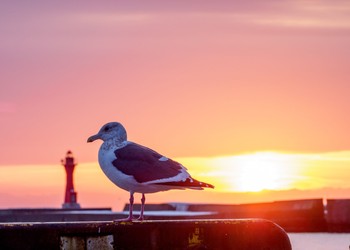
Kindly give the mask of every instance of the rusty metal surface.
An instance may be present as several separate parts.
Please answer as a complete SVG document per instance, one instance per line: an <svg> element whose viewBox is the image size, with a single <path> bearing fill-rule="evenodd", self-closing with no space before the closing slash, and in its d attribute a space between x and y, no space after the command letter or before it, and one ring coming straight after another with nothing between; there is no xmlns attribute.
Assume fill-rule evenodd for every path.
<svg viewBox="0 0 350 250"><path fill-rule="evenodd" d="M245 250L256 249L287 250L291 249L289 238L283 229L270 221L258 219L246 219L238 220L229 219L225 220L174 220L131 222L80 222L58 223L0 223L0 249L69 249L68 247L76 244L79 246L83 245L85 249L100 249L96 246L103 246L115 249L232 249Z"/></svg>

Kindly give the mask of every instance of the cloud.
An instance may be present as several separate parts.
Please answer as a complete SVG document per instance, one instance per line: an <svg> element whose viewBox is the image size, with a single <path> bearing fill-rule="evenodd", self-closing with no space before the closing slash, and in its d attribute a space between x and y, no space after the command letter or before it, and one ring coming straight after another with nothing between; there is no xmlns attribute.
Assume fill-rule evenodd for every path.
<svg viewBox="0 0 350 250"><path fill-rule="evenodd" d="M70 13L71 14L60 17L71 23L96 26L113 25L123 26L138 25L146 26L150 24L169 23L186 24L188 25L195 24L200 21L207 24L232 25L252 25L291 28L305 28L346 29L350 28L350 5L346 2L336 5L325 2L323 3L312 3L307 1L291 2L287 1L282 3L274 3L271 1L269 8L258 5L254 6L250 9L239 6L235 9L231 7L226 10L221 9L214 11L207 9L193 9L189 10L183 9L177 9L173 11L146 10L110 11Z"/></svg>
<svg viewBox="0 0 350 250"><path fill-rule="evenodd" d="M80 23L86 25L108 25L113 24L113 25L117 24L125 26L129 25L138 24L143 24L148 23L154 19L152 15L144 12L132 13L104 12L84 12L80 13L71 13L64 16L64 20L68 20L71 22L75 22Z"/></svg>
<svg viewBox="0 0 350 250"><path fill-rule="evenodd" d="M274 12L271 12L266 15L261 13L251 20L257 24L271 26L276 26L288 28L301 28L334 29L350 29L350 3L347 1L317 1L319 2L303 0L305 1L286 1L284 6L279 5L280 8L276 8Z"/></svg>
<svg viewBox="0 0 350 250"><path fill-rule="evenodd" d="M275 15L277 16L261 17L256 18L251 21L259 25L266 26L271 26L289 28L305 28L328 29L350 29L350 19L346 17L342 18L330 17L331 18L315 17L309 17L305 16L301 17L297 17L292 15L281 16Z"/></svg>
<svg viewBox="0 0 350 250"><path fill-rule="evenodd" d="M201 40L207 39L207 34L225 41L230 33L253 32L262 28L264 33L269 30L275 32L275 28L286 30L293 29L298 31L307 29L324 30L339 30L350 29L350 3L346 1L320 1L316 2L303 0L299 1L251 1L247 3L243 1L221 1L217 2L205 1L198 3L189 3L185 1L169 4L157 1L147 4L141 2L137 4L125 3L119 3L99 4L91 2L84 8L71 8L57 2L41 5L41 11L24 4L19 6L5 5L3 11L0 10L0 26L3 36L0 46L4 51L15 51L19 49L35 49L41 51L47 49L74 51L109 48L113 48L122 43L129 44L131 40L137 41L152 38L158 39L163 38L172 41L178 37L197 37L202 36ZM17 10L13 16L7 13L13 13L12 8Z"/></svg>

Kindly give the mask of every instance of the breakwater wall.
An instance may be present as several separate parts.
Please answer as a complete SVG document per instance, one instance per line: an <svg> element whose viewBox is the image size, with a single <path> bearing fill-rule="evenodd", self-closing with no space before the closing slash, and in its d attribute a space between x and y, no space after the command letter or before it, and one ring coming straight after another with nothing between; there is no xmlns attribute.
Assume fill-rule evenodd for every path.
<svg viewBox="0 0 350 250"><path fill-rule="evenodd" d="M209 219L241 219L256 218L269 220L279 225L288 232L350 232L350 199L331 199L327 200L319 199L310 199L306 200L299 200L281 201L250 204L202 204L180 203L152 204L146 204L145 218L148 220L160 220ZM58 222L81 221L110 221L117 219L125 218L128 213L128 205L126 205L123 212L114 212L109 208L71 209L8 209L0 210L0 223L13 222ZM140 204L135 204L135 216L140 208Z"/></svg>
<svg viewBox="0 0 350 250"><path fill-rule="evenodd" d="M350 232L350 199L331 199L327 200L319 199L308 199L306 200L292 200L261 203L247 204L203 204L177 203L161 204L149 204L146 210L160 211L165 210L196 212L207 212L212 214L202 215L206 218L261 218L273 221L282 227L288 232ZM129 209L127 204L124 209L126 211ZM135 208L138 209L140 205L136 205Z"/></svg>

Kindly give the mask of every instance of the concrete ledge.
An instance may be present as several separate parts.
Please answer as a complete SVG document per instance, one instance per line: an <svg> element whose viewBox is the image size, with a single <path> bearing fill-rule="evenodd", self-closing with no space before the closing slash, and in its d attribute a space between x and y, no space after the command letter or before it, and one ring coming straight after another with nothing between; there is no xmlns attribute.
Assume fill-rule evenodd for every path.
<svg viewBox="0 0 350 250"><path fill-rule="evenodd" d="M288 236L282 228L270 221L258 219L245 219L239 220L228 219L226 220L174 220L154 221L132 222L79 222L57 223L0 223L0 249L240 249L244 250L259 249L282 250L291 250L291 245Z"/></svg>

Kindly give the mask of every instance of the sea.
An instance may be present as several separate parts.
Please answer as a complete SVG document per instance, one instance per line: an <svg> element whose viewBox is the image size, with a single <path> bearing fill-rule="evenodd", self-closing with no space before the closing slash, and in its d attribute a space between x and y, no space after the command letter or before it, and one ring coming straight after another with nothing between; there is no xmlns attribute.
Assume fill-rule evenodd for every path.
<svg viewBox="0 0 350 250"><path fill-rule="evenodd" d="M292 246L292 250L350 250L350 233L288 233Z"/></svg>

